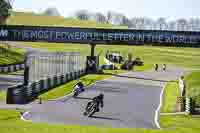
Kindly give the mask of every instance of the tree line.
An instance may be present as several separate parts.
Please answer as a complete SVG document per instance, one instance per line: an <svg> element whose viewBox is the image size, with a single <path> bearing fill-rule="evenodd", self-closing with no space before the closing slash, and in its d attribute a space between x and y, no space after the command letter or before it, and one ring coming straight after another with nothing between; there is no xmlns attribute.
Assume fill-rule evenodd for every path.
<svg viewBox="0 0 200 133"><path fill-rule="evenodd" d="M94 13L90 12L87 10L79 10L72 16L81 20L93 20L98 22L99 23L106 23L110 24L126 26L131 29L139 29L150 30L163 30L182 31L200 31L200 18L198 17L192 17L188 19L184 18L180 18L175 20L167 21L167 19L163 17L161 17L155 20L151 18L145 17L137 17L129 18L125 15L124 14L111 11L109 11L105 14L104 14L100 12ZM10 16L10 11L12 8L11 2L12 4L13 0L0 0L0 24L6 23L5 22L6 18ZM54 16L58 16L60 15L57 9L55 8L48 8L44 13L48 15Z"/></svg>
<svg viewBox="0 0 200 133"><path fill-rule="evenodd" d="M13 1L9 0L0 0L0 24L4 24L8 16L9 18L10 15L10 10L12 9L11 2Z"/></svg>
<svg viewBox="0 0 200 133"><path fill-rule="evenodd" d="M98 22L99 23L107 23L111 24L118 25L128 26L128 28L133 29L155 30L163 30L182 31L200 31L200 18L196 17L197 18L192 17L188 19L182 18L180 18L175 20L167 21L167 19L163 17L161 17L156 20L146 17L137 17L129 18L126 16L124 14L111 11L109 11L105 14L99 12L95 13L92 13L86 10L78 10L77 12L76 10L74 17L81 20L94 20Z"/></svg>

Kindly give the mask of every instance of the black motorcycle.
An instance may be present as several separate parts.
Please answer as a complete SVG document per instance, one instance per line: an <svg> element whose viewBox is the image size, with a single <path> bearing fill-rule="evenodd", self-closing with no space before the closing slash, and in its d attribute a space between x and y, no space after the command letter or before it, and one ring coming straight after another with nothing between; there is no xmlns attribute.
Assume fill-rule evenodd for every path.
<svg viewBox="0 0 200 133"><path fill-rule="evenodd" d="M91 117L96 111L97 113L97 102L91 101L93 102L89 102L84 113L83 112L84 116L86 116Z"/></svg>

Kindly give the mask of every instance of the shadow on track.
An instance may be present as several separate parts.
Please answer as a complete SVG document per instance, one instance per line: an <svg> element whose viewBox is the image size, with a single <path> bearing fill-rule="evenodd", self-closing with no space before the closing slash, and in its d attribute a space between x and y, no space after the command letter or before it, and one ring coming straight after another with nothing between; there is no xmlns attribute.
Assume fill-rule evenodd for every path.
<svg viewBox="0 0 200 133"><path fill-rule="evenodd" d="M92 116L89 118L99 119L110 120L114 120L123 121L117 118L106 117L100 116Z"/></svg>
<svg viewBox="0 0 200 133"><path fill-rule="evenodd" d="M75 97L75 99L79 99L88 100L92 100L92 98L80 97Z"/></svg>

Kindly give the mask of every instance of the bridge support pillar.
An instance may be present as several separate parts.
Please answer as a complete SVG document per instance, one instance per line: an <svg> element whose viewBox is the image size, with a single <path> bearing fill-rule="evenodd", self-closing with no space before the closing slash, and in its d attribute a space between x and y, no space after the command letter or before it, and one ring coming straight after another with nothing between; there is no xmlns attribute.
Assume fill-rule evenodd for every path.
<svg viewBox="0 0 200 133"><path fill-rule="evenodd" d="M24 63L25 64L24 73L24 86L27 86L29 82L29 66L28 61L27 63L28 57L26 53Z"/></svg>
<svg viewBox="0 0 200 133"><path fill-rule="evenodd" d="M87 61L86 65L87 63L86 68L87 73L97 73L98 72L99 62L99 57L97 56L95 56L95 48L96 44L92 43L90 43L91 48L91 52L90 56L87 56Z"/></svg>
<svg viewBox="0 0 200 133"><path fill-rule="evenodd" d="M91 49L91 57L94 57L95 55L95 50L96 44L92 43L90 43Z"/></svg>

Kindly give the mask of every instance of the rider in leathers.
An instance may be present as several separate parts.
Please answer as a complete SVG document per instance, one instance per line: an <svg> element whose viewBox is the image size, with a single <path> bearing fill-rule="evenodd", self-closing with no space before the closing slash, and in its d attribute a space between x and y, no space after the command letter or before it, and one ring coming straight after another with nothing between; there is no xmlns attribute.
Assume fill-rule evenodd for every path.
<svg viewBox="0 0 200 133"><path fill-rule="evenodd" d="M101 94L97 96L92 99L92 100L93 101L88 103L86 108L86 110L91 103L92 105L92 102L97 102L96 103L97 105L96 112L99 112L100 109L99 108L100 105L102 109L104 105L103 98L104 100L104 96L105 95Z"/></svg>

